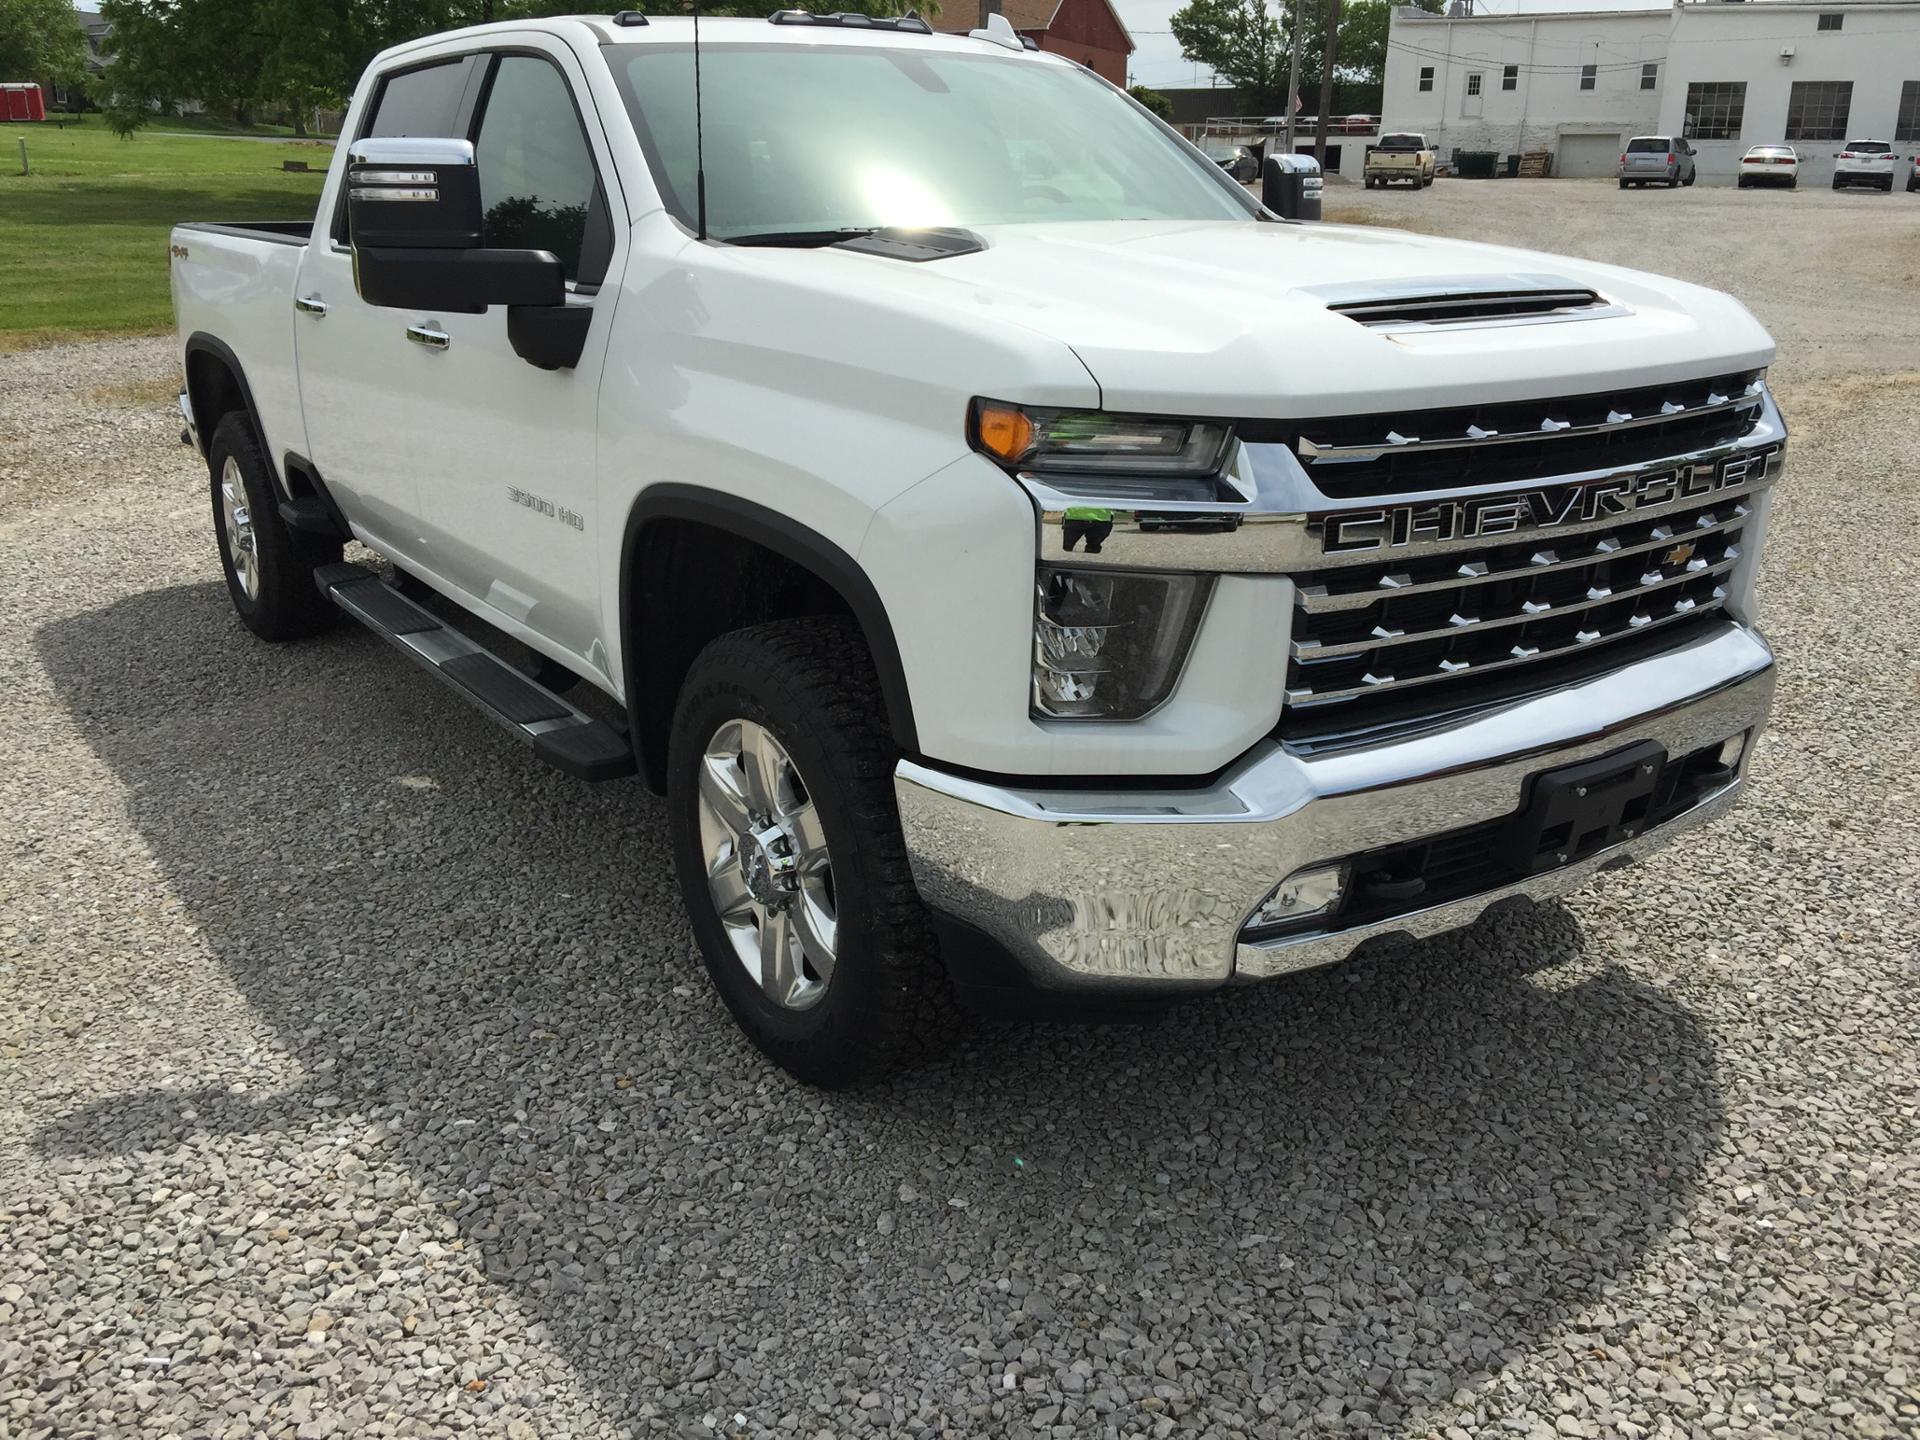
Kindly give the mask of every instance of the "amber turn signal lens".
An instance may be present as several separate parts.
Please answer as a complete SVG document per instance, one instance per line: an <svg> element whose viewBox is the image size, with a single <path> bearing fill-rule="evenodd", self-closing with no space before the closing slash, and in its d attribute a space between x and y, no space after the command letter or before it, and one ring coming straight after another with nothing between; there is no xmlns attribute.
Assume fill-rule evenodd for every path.
<svg viewBox="0 0 1920 1440"><path fill-rule="evenodd" d="M1007 463L1015 463L1032 449L1035 438L1035 428L1032 420L1020 410L1005 406L983 403L977 407L976 427L979 444L984 450Z"/></svg>

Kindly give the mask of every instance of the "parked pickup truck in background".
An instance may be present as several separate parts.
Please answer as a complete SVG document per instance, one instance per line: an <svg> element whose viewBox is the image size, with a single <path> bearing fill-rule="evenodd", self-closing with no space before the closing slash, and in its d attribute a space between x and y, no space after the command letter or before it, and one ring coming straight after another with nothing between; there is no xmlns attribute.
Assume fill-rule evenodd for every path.
<svg viewBox="0 0 1920 1440"><path fill-rule="evenodd" d="M634 775L662 794L691 929L724 1002L767 1055L815 1084L855 1082L943 1034L953 1001L1108 1014L1339 960L1370 939L1460 927L1500 900L1555 895L1724 813L1737 799L1773 692L1772 655L1754 627L1753 578L1786 434L1766 381L1771 339L1729 296L1622 269L1412 235L1283 222L1125 94L1060 56L1029 52L1000 17L973 35L934 35L922 21L785 15L702 21L699 88L689 20L553 19L451 32L379 55L355 93L313 225L182 224L171 241L189 437L207 456L217 545L238 617L263 640L295 640L350 615L485 712L572 785Z"/></svg>
<svg viewBox="0 0 1920 1440"><path fill-rule="evenodd" d="M1383 134L1378 144L1368 148L1364 163L1363 174L1367 188L1378 188L1395 181L1407 181L1423 188L1433 183L1436 167L1436 156L1421 133L1402 132Z"/></svg>

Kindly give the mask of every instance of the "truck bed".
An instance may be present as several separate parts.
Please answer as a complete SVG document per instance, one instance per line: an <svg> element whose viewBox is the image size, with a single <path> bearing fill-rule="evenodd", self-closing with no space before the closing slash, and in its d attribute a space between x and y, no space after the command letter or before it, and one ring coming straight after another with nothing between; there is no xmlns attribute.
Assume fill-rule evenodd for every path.
<svg viewBox="0 0 1920 1440"><path fill-rule="evenodd" d="M288 245L305 246L311 238L314 222L310 220L290 220L286 221L222 222L183 222L174 228L181 230L199 231Z"/></svg>
<svg viewBox="0 0 1920 1440"><path fill-rule="evenodd" d="M228 355L246 378L255 415L272 465L278 466L287 451L307 453L295 368L296 341L294 295L304 254L314 228L313 221L266 221L258 222L184 222L171 232L171 278L174 306L189 372L195 348L211 347Z"/></svg>

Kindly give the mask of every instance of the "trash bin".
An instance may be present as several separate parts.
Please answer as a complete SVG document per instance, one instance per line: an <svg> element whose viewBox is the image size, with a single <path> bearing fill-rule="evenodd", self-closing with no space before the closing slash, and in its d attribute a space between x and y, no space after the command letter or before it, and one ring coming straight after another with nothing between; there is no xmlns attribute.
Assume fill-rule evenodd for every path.
<svg viewBox="0 0 1920 1440"><path fill-rule="evenodd" d="M1285 218L1307 221L1319 221L1322 214L1323 178L1318 163L1312 156L1299 154L1269 154L1263 170L1262 202L1269 209Z"/></svg>
<svg viewBox="0 0 1920 1440"><path fill-rule="evenodd" d="M1516 153L1505 156L1505 174L1507 178L1518 178L1520 170L1521 156Z"/></svg>
<svg viewBox="0 0 1920 1440"><path fill-rule="evenodd" d="M1457 174L1464 178L1493 178L1500 158L1498 152L1458 151L1455 157Z"/></svg>

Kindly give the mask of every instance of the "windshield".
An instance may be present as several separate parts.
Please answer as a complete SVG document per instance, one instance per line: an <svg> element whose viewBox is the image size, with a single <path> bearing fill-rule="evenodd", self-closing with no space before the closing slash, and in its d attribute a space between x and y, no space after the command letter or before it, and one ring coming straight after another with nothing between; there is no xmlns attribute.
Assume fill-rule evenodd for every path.
<svg viewBox="0 0 1920 1440"><path fill-rule="evenodd" d="M1665 153L1671 148L1668 139L1660 137L1642 137L1630 140L1627 149L1629 153Z"/></svg>
<svg viewBox="0 0 1920 1440"><path fill-rule="evenodd" d="M705 46L701 59L708 232L718 238L891 226L920 227L1061 221L1251 219L1256 209L1250 197L1106 83L1074 67L1020 59L886 48L725 44ZM691 226L696 186L692 47L646 44L612 48L608 56L670 210Z"/></svg>

